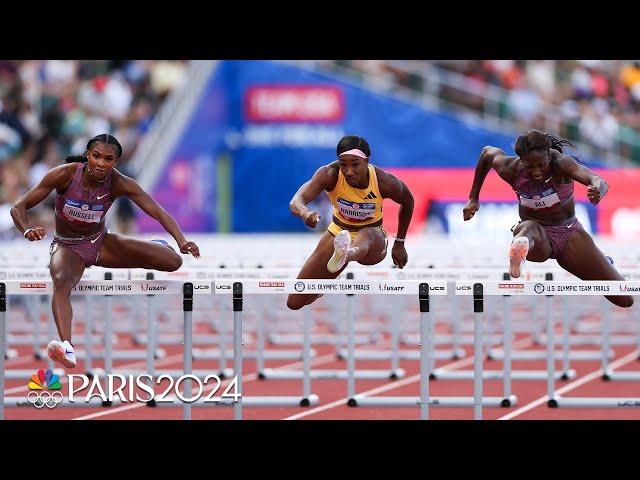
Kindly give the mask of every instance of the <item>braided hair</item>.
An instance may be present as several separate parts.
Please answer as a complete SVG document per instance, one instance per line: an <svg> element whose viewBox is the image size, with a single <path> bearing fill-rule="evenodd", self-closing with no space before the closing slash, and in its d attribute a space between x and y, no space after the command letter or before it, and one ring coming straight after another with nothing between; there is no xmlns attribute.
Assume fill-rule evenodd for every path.
<svg viewBox="0 0 640 480"><path fill-rule="evenodd" d="M92 148L95 143L101 142L107 145L113 145L117 148L117 153L118 159L122 154L122 147L116 138L111 135L107 134L100 134L92 138L88 141L86 149L88 151ZM79 162L86 163L87 159L86 155L71 155L67 156L65 162L68 163Z"/></svg>

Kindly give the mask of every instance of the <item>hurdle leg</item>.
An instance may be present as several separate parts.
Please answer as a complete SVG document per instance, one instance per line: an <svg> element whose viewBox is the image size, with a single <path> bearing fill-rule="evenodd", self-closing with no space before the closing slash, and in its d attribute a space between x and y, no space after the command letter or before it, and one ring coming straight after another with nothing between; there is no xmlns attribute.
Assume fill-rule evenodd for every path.
<svg viewBox="0 0 640 480"><path fill-rule="evenodd" d="M563 351L562 358L562 372L561 379L568 380L569 378L568 371L569 373L570 363L569 355L570 347L570 336L569 338L570 331L570 327L568 303L568 299L566 296L562 296L562 307L563 316L562 320L563 334L562 347Z"/></svg>
<svg viewBox="0 0 640 480"><path fill-rule="evenodd" d="M153 377L155 377L155 368L154 364L156 345L156 338L157 332L155 314L155 295L147 295L147 343L146 356L147 372L150 376L150 387L153 383Z"/></svg>
<svg viewBox="0 0 640 480"><path fill-rule="evenodd" d="M611 328L610 321L610 310L608 301L603 298L601 302L602 330L602 347L601 366L603 373L603 379L607 380L610 379L609 374L609 365L608 354L610 346L610 332Z"/></svg>
<svg viewBox="0 0 640 480"><path fill-rule="evenodd" d="M188 282L183 285L183 315L184 319L183 326L183 338L184 342L183 351L183 375L192 375L192 321L193 299L193 284ZM191 378L185 377L184 384L183 394L185 398L191 398ZM183 402L183 420L191 420L191 402Z"/></svg>
<svg viewBox="0 0 640 480"><path fill-rule="evenodd" d="M455 293L455 282L453 282L454 287L452 291L453 291L452 306L452 329L453 343L452 345L454 354L453 358L456 359L458 358L458 352L461 347L461 338L460 317L460 313L458 296Z"/></svg>
<svg viewBox="0 0 640 480"><path fill-rule="evenodd" d="M557 402L555 398L555 384L554 380L555 372L555 354L554 331L554 325L552 313L552 303L553 297L549 295L545 297L546 309L546 324L547 342L546 346L547 354L547 385L548 407L557 407Z"/></svg>
<svg viewBox="0 0 640 480"><path fill-rule="evenodd" d="M243 361L242 350L242 321L243 297L242 282L234 282L233 287L233 301L234 323L234 329L233 333L234 339L234 373L237 384L237 391L239 395L234 404L234 420L242 420L242 395L243 391L242 376Z"/></svg>
<svg viewBox="0 0 640 480"><path fill-rule="evenodd" d="M263 373L264 367L265 332L265 299L259 294L256 299L258 303L257 317L256 321L257 321L256 341L257 345L256 360L256 369L259 374Z"/></svg>
<svg viewBox="0 0 640 480"><path fill-rule="evenodd" d="M0 283L0 420L4 420L4 402L5 379L5 354L6 332L6 287L4 283Z"/></svg>
<svg viewBox="0 0 640 480"><path fill-rule="evenodd" d="M55 321L53 317L51 309L49 309L47 313L47 335L49 339L55 338L55 334L54 329L55 325ZM47 364L49 369L54 370L54 362L47 356ZM37 301L40 302L43 298L47 299L49 296L44 296L42 297L37 297ZM50 302L45 302L46 304Z"/></svg>
<svg viewBox="0 0 640 480"><path fill-rule="evenodd" d="M503 314L504 318L503 335L504 358L503 359L503 401L501 402L501 406L506 407L510 407L510 398L512 394L511 373L512 368L511 355L513 336L511 328L511 314L510 310L511 304L511 296L503 296Z"/></svg>
<svg viewBox="0 0 640 480"><path fill-rule="evenodd" d="M353 298L353 294L347 294L347 315L346 315L348 343L347 372L347 398L353 398L355 395L355 324Z"/></svg>
<svg viewBox="0 0 640 480"><path fill-rule="evenodd" d="M311 373L310 375L311 366L311 307L307 306L304 310L303 315L303 374L303 397L301 401L301 406L310 406L311 384Z"/></svg>
<svg viewBox="0 0 640 480"><path fill-rule="evenodd" d="M483 285L480 283L475 283L473 287L474 303L474 312L475 316L474 321L474 420L482 420L483 372L483 309Z"/></svg>
<svg viewBox="0 0 640 480"><path fill-rule="evenodd" d="M34 357L36 360L40 360L41 332L40 317L40 307L39 296L35 296L30 298L28 303L32 303L32 311L34 322L34 332L33 341Z"/></svg>
<svg viewBox="0 0 640 480"><path fill-rule="evenodd" d="M429 374L431 373L430 364L430 348L432 341L429 314L429 288L428 284L420 284L419 289L420 317L420 411L420 420L429 420Z"/></svg>
<svg viewBox="0 0 640 480"><path fill-rule="evenodd" d="M219 364L220 378L225 378L225 372L227 368L226 355L226 343L227 331L225 321L225 316L221 314L218 323L217 327L219 334L219 347L220 353Z"/></svg>
<svg viewBox="0 0 640 480"><path fill-rule="evenodd" d="M113 359L112 357L113 345L112 346L113 338L112 303L113 297L109 295L104 299L106 303L104 320L105 324L104 326L105 346L104 365L105 373L108 374L112 373L113 367Z"/></svg>
<svg viewBox="0 0 640 480"><path fill-rule="evenodd" d="M92 360L93 354L92 343L93 325L90 301L92 297L86 294L85 299L85 316L84 314L85 322L84 320L85 328L85 371L87 375L91 375L92 369Z"/></svg>
<svg viewBox="0 0 640 480"><path fill-rule="evenodd" d="M389 303L390 324L391 330L391 373L390 378L394 380L397 376L396 373L399 368L399 324L398 313L400 310L397 305L398 299L393 297Z"/></svg>

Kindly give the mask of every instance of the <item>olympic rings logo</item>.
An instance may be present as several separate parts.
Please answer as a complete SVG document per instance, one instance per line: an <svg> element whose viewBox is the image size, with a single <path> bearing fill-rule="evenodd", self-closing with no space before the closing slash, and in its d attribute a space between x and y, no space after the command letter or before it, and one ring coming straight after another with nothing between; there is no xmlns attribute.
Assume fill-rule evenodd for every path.
<svg viewBox="0 0 640 480"><path fill-rule="evenodd" d="M30 391L27 395L27 401L35 407L39 409L46 407L50 409L54 408L63 401L63 394L59 391L44 391L40 392L36 391Z"/></svg>

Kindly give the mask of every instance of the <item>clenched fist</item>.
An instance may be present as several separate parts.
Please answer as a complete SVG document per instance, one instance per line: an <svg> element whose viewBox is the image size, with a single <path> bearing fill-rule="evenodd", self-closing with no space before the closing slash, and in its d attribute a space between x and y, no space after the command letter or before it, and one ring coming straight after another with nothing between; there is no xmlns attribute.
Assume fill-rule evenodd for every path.
<svg viewBox="0 0 640 480"><path fill-rule="evenodd" d="M464 221L466 221L472 218L479 209L480 207L479 201L474 199L469 199L463 209L463 215Z"/></svg>

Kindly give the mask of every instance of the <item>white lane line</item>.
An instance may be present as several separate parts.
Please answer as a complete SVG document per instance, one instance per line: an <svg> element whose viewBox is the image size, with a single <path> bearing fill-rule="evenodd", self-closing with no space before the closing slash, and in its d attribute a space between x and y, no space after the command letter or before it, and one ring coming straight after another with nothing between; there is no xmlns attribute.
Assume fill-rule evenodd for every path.
<svg viewBox="0 0 640 480"><path fill-rule="evenodd" d="M419 373L412 376L378 387L362 392L357 395L367 396L391 390L420 380L420 375ZM346 397L324 405L319 406L312 409L284 418L284 420L293 420L301 418L340 406L344 406L349 399ZM473 364L474 359L472 355L438 368L449 370L453 370ZM532 338L527 338L514 342L512 345L513 348L526 347L532 344Z"/></svg>
<svg viewBox="0 0 640 480"><path fill-rule="evenodd" d="M561 395L595 379L601 377L604 373L602 369L598 369L578 379L555 391L556 395ZM546 403L548 399L548 395L539 398L520 408L498 419L499 420L508 420L513 418ZM638 358L638 351L634 351L611 363L609 366L612 369L622 366Z"/></svg>
<svg viewBox="0 0 640 480"><path fill-rule="evenodd" d="M145 407L147 403L134 403L136 404L126 405L105 411L90 414L79 417L73 418L73 420L84 420L96 418L137 408ZM334 352L312 359L311 361L311 365L318 365L336 360L335 354ZM243 376L242 381L243 385L250 382L255 381L258 377L257 372L253 372ZM303 366L303 361L298 361L293 363L287 364L275 368L273 370L299 367ZM221 382L220 388L226 387L231 380L231 379ZM203 393L208 393L212 388L204 388ZM192 387L192 394L195 392L197 387ZM183 408L180 406L176 406L176 408Z"/></svg>

